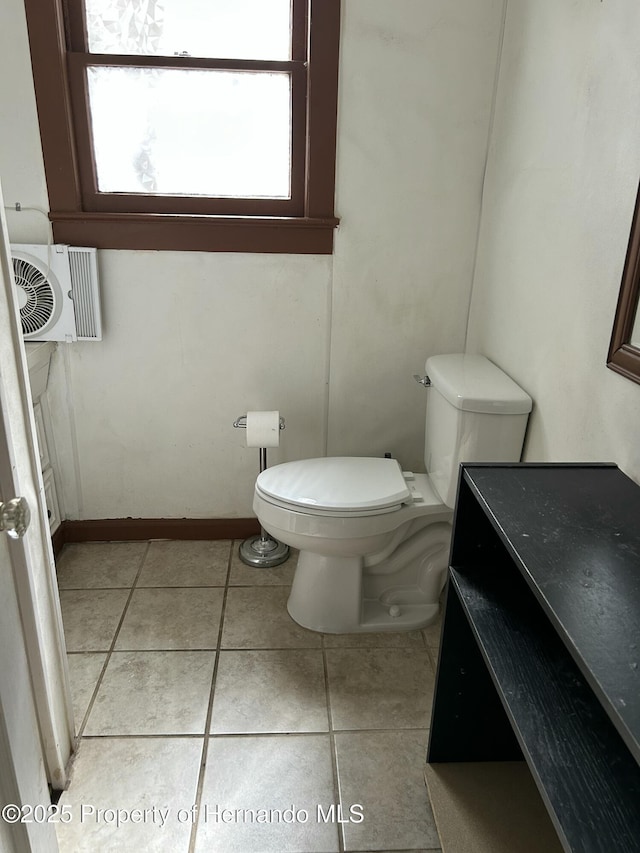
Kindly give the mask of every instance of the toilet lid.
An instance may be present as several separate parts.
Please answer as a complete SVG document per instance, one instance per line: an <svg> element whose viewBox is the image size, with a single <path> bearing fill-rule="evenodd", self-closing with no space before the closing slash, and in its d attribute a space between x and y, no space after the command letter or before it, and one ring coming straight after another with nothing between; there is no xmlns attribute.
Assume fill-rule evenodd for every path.
<svg viewBox="0 0 640 853"><path fill-rule="evenodd" d="M327 457L279 464L264 471L257 478L256 489L266 497L308 509L354 512L369 509L392 508L411 500L411 494L397 461L393 459L360 457Z"/></svg>

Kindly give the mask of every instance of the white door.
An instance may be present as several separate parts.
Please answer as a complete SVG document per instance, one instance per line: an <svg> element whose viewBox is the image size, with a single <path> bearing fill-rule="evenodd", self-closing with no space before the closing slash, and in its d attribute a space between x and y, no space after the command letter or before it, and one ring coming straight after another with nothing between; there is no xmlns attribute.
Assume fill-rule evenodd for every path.
<svg viewBox="0 0 640 853"><path fill-rule="evenodd" d="M0 800L0 849L5 853L54 853L58 850L54 824L47 819L54 819L47 784L24 639L13 575L12 543L7 542L7 533L0 535ZM0 446L0 453L7 448Z"/></svg>
<svg viewBox="0 0 640 853"><path fill-rule="evenodd" d="M0 188L0 500L6 503L15 497L25 497L31 512L31 522L23 538L7 540L7 533L0 533L0 809L0 850L41 853L58 850L47 781L56 789L64 786L73 737L73 727L60 612L31 404L24 347L18 321L9 263L9 243Z"/></svg>

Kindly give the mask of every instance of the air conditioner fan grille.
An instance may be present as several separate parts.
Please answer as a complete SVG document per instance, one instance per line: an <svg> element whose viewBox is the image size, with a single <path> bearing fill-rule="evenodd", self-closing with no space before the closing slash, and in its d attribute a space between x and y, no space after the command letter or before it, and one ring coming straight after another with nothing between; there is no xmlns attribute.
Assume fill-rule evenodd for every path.
<svg viewBox="0 0 640 853"><path fill-rule="evenodd" d="M20 308L21 321L23 334L27 335L36 333L44 328L51 319L55 310L55 293L49 280L32 264L19 258L13 258L14 277L17 286L22 289L24 299L26 300Z"/></svg>

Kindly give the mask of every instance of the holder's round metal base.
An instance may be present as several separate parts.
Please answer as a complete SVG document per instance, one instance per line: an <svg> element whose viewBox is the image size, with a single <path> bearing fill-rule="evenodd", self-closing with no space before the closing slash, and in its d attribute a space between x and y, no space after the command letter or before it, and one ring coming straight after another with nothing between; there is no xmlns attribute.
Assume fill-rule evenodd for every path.
<svg viewBox="0 0 640 853"><path fill-rule="evenodd" d="M262 568L271 568L279 565L285 562L289 556L289 546L274 539L269 536L260 535L256 535L243 541L239 549L239 555L242 562L250 566Z"/></svg>

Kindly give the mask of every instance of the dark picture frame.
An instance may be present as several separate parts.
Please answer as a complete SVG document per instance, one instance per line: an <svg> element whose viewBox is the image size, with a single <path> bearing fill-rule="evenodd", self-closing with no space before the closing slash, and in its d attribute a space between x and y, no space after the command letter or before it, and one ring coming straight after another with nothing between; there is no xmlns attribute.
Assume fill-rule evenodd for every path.
<svg viewBox="0 0 640 853"><path fill-rule="evenodd" d="M626 258L614 322L607 362L609 368L640 385L640 348L632 344L631 340L639 304L640 290L640 186L639 188L635 206Z"/></svg>

